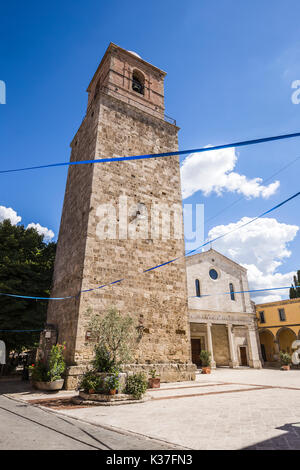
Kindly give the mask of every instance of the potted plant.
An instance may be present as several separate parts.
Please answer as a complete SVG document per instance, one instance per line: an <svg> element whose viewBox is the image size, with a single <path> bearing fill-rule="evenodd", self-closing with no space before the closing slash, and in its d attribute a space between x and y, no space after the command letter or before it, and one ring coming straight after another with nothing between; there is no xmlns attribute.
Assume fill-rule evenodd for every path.
<svg viewBox="0 0 300 470"><path fill-rule="evenodd" d="M108 376L105 380L105 384L104 386L107 392L111 395L115 395L119 387L120 383L119 379L119 375L118 371L115 371L114 373Z"/></svg>
<svg viewBox="0 0 300 470"><path fill-rule="evenodd" d="M96 373L92 370L88 370L83 376L79 385L79 388L84 390L83 391L86 393L93 394L97 392L102 383L102 381L100 377L98 377Z"/></svg>
<svg viewBox="0 0 300 470"><path fill-rule="evenodd" d="M36 364L33 364L29 367L31 371L31 376L33 383L35 387L41 390L50 391L57 391L62 389L64 382L62 375L65 370L65 362L63 356L63 351L65 348L65 344L60 345L58 344L52 346L49 357L48 361L43 360L39 359Z"/></svg>
<svg viewBox="0 0 300 470"><path fill-rule="evenodd" d="M211 354L209 351L203 350L200 353L201 366L202 370L202 374L210 374L211 372Z"/></svg>
<svg viewBox="0 0 300 470"><path fill-rule="evenodd" d="M160 376L159 378L156 374L156 368L155 370L154 368L149 371L150 375L150 377L148 380L148 388L160 388Z"/></svg>
<svg viewBox="0 0 300 470"><path fill-rule="evenodd" d="M290 354L286 353L282 351L280 351L280 358L281 366L281 370L290 370L290 365L292 361L291 358Z"/></svg>

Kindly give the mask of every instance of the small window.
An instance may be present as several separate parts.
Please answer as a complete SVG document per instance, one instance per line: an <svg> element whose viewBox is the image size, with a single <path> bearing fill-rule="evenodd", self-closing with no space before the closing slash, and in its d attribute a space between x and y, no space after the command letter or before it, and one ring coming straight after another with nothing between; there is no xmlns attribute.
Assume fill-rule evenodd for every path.
<svg viewBox="0 0 300 470"><path fill-rule="evenodd" d="M195 282L196 293L196 297L201 297L200 287L200 283L199 279L196 279Z"/></svg>
<svg viewBox="0 0 300 470"><path fill-rule="evenodd" d="M144 95L144 86L145 80L143 74L138 71L135 70L132 75L132 90L140 94Z"/></svg>
<svg viewBox="0 0 300 470"><path fill-rule="evenodd" d="M232 283L229 284L230 294L231 300L235 301L235 297L234 288Z"/></svg>
<svg viewBox="0 0 300 470"><path fill-rule="evenodd" d="M209 270L209 274L211 278L211 279L216 280L218 279L218 274L216 270L212 268L212 269Z"/></svg>
<svg viewBox="0 0 300 470"><path fill-rule="evenodd" d="M284 309L280 309L278 310L279 314L279 317L280 321L286 321L286 317Z"/></svg>
<svg viewBox="0 0 300 470"><path fill-rule="evenodd" d="M265 323L265 318L264 311L260 311L259 313L260 323Z"/></svg>

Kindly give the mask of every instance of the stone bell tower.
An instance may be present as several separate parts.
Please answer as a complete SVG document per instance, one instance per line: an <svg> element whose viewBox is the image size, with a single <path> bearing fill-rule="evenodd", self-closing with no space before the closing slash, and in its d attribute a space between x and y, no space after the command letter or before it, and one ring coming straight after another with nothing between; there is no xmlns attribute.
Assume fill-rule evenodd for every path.
<svg viewBox="0 0 300 470"><path fill-rule="evenodd" d="M156 220L161 220L169 209L171 218L176 213L182 230L182 217L179 160L177 156L166 157L143 160L76 165L69 166L55 265L51 297L78 296L64 301L50 301L47 322L57 329L59 342L66 341L66 357L68 368L66 387L72 388L92 356L93 346L89 340L88 323L92 313L102 314L111 306L116 306L120 312L134 316L138 324L141 338L134 352L134 363L126 367L133 370L146 369L155 366L163 381L186 380L193 378L195 367L191 364L190 337L187 302L186 271L184 258L153 271L142 273L146 269L184 255L184 238L170 228L170 236L158 234L149 216L159 204L165 208ZM71 144L71 162L109 157L125 156L174 151L178 149L177 135L179 128L167 121L164 112L164 81L165 73L138 56L111 43L108 48L88 88L88 103L85 117ZM81 291L125 278L123 282L101 289L76 295ZM104 212L109 230L102 232Z"/></svg>

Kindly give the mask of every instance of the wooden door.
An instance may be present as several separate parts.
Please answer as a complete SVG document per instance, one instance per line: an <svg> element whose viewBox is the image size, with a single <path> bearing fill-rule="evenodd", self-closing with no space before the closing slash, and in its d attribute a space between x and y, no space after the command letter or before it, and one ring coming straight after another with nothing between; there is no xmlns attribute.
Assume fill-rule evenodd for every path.
<svg viewBox="0 0 300 470"><path fill-rule="evenodd" d="M200 367L201 364L200 359L201 343L200 339L191 339L192 353L192 362L198 366L196 367Z"/></svg>
<svg viewBox="0 0 300 470"><path fill-rule="evenodd" d="M247 366L248 364L247 356L246 347L240 347L240 351L241 363L242 366Z"/></svg>

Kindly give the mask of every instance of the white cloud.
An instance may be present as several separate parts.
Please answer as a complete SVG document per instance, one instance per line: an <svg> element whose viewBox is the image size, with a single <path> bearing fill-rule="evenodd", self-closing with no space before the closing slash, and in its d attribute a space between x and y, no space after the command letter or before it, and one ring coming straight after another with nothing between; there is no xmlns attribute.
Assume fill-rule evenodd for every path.
<svg viewBox="0 0 300 470"><path fill-rule="evenodd" d="M11 208L8 208L4 206L0 206L0 222L2 222L4 220L8 219L10 220L12 225L16 225L21 221L21 217L16 214L18 213Z"/></svg>
<svg viewBox="0 0 300 470"><path fill-rule="evenodd" d="M11 208L8 208L4 206L0 206L0 223L4 220L9 219L10 220L12 225L17 225L22 220L21 216L18 216L16 211ZM44 236L44 242L48 242L52 240L54 236L54 232L52 230L42 226L38 223L29 223L26 228L35 228L39 234Z"/></svg>
<svg viewBox="0 0 300 470"><path fill-rule="evenodd" d="M253 289L262 289L272 287L277 287L290 286L292 282L293 278L294 272L289 272L284 274L277 272L266 274L262 271L252 264L250 265L244 264L243 266L247 269L248 273L249 286ZM281 300L281 298L287 298L289 294L289 289L284 290L262 292L257 295L253 295L253 300L257 303L269 302L274 301Z"/></svg>
<svg viewBox="0 0 300 470"><path fill-rule="evenodd" d="M235 148L228 148L219 150L200 153L191 153L183 162L181 168L182 192L184 199L190 196L200 190L207 196L214 192L219 196L225 191L242 194L248 198L255 197L260 197L267 198L274 194L280 185L278 180L266 186L262 184L263 179L258 177L250 179L233 171L235 167L238 157Z"/></svg>
<svg viewBox="0 0 300 470"><path fill-rule="evenodd" d="M51 241L54 236L54 232L52 230L42 226L38 223L29 223L26 228L35 228L39 234L44 236L44 241L46 242Z"/></svg>
<svg viewBox="0 0 300 470"><path fill-rule="evenodd" d="M213 243L214 248L235 261L243 265L248 271L248 277L250 289L260 289L272 287L290 286L294 272L282 273L276 271L282 264L285 259L291 257L291 252L288 248L288 243L292 241L296 237L299 227L295 225L280 223L274 218L261 218L246 227L236 231ZM209 231L208 238L211 239L235 229L241 225L251 220L251 218L245 217L236 223L232 223L215 227ZM258 294L257 296L253 295L255 302L260 302L278 300L288 296L288 290L281 291L272 291Z"/></svg>
<svg viewBox="0 0 300 470"><path fill-rule="evenodd" d="M262 296L258 296L252 299L253 300L254 300L256 305L265 303L274 302L282 300L283 297L286 298L288 297L288 290L286 295L285 293L282 298L280 295L273 295L271 294Z"/></svg>

